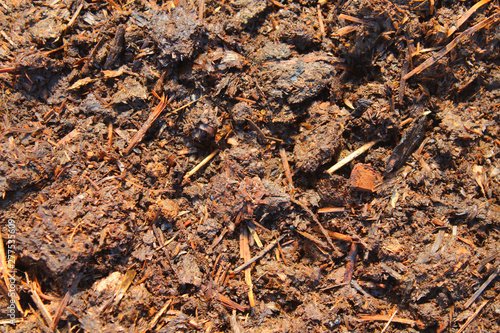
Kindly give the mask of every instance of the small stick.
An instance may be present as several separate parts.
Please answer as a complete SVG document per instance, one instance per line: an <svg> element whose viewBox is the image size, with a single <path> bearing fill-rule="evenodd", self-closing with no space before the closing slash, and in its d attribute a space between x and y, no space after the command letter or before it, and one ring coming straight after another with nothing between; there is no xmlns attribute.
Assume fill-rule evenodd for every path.
<svg viewBox="0 0 500 333"><path fill-rule="evenodd" d="M382 330L381 333L384 333L386 331L390 324L393 320L395 315L397 314L398 310L396 309Z"/></svg>
<svg viewBox="0 0 500 333"><path fill-rule="evenodd" d="M481 294L494 279L499 275L500 269L500 264L495 270L489 277L474 294L466 303L463 308L468 308Z"/></svg>
<svg viewBox="0 0 500 333"><path fill-rule="evenodd" d="M246 263L251 259L251 255L249 243L249 233L247 228L244 225L241 229L240 238L240 256ZM249 265L244 271L245 281L249 289L248 293L249 303L251 308L255 307L255 301L252 287L253 287L251 276L251 268Z"/></svg>
<svg viewBox="0 0 500 333"><path fill-rule="evenodd" d="M407 80L414 75L419 73L431 66L436 62L443 57L453 49L457 44L476 32L481 29L491 24L496 22L500 17L500 13L495 13L493 15L463 32L454 39L442 49L431 57L418 66L409 73L403 76L402 80Z"/></svg>
<svg viewBox="0 0 500 333"><path fill-rule="evenodd" d="M464 331L471 322L476 318L479 313L489 301L487 300L485 300L478 308L467 320L460 328L456 333L460 333Z"/></svg>
<svg viewBox="0 0 500 333"><path fill-rule="evenodd" d="M340 19L344 19L344 20L353 22L358 23L364 25L371 25L371 23L365 20L359 18L344 14L341 14L337 17Z"/></svg>
<svg viewBox="0 0 500 333"><path fill-rule="evenodd" d="M294 199L291 199L292 202L302 207L312 218L318 226L323 234L326 238L332 250L336 248L335 247L328 232L322 225L315 215L314 214L306 205L299 201Z"/></svg>
<svg viewBox="0 0 500 333"><path fill-rule="evenodd" d="M159 103L153 110L146 121L144 123L139 130L134 136L129 143L129 145L124 152L125 155L128 155L142 139L150 127L159 116L161 113L174 97L174 95L167 100L164 95Z"/></svg>
<svg viewBox="0 0 500 333"><path fill-rule="evenodd" d="M216 149L209 155L204 159L190 171L184 175L184 179L186 179L190 177L196 173L197 172L214 157L216 156L216 154L221 150L217 149Z"/></svg>
<svg viewBox="0 0 500 333"><path fill-rule="evenodd" d="M327 173L331 174L350 162L371 148L378 141L372 141L370 142L365 144L349 155L338 162L333 166L327 170Z"/></svg>
<svg viewBox="0 0 500 333"><path fill-rule="evenodd" d="M460 28L460 27L477 9L491 1L492 0L482 0L478 2L473 6L465 13L463 15L457 22L456 25L453 26L448 30L447 37L451 36L454 32Z"/></svg>
<svg viewBox="0 0 500 333"><path fill-rule="evenodd" d="M327 37L326 36L326 35L323 18L321 11L321 7L319 3L317 6L318 20L320 31L323 38Z"/></svg>
<svg viewBox="0 0 500 333"><path fill-rule="evenodd" d="M288 266L287 262L284 255L281 244L278 242L277 241L278 249L278 250L280 254L284 264L287 266Z"/></svg>
<svg viewBox="0 0 500 333"><path fill-rule="evenodd" d="M365 291L355 280L351 280L351 283L350 283L352 287L361 293L366 297L369 298L377 300L376 299L376 298ZM386 318L385 320L387 320Z"/></svg>
<svg viewBox="0 0 500 333"><path fill-rule="evenodd" d="M71 293L67 292L56 310L56 312L52 322L50 326L50 330L53 331L55 330L60 319L70 299L70 294Z"/></svg>
<svg viewBox="0 0 500 333"><path fill-rule="evenodd" d="M328 244L327 244L310 234L309 233L297 230L296 231L296 232L305 238L311 241L317 245L321 248L326 249L328 249Z"/></svg>
<svg viewBox="0 0 500 333"><path fill-rule="evenodd" d="M221 303L225 306L229 308L238 310L241 312L248 310L248 307L246 306L241 305L231 300L231 299L224 295L220 293L217 293L217 297Z"/></svg>
<svg viewBox="0 0 500 333"><path fill-rule="evenodd" d="M18 324L24 322L24 319L22 318L17 318L13 319L8 318L0 320L0 325L6 325L13 324Z"/></svg>
<svg viewBox="0 0 500 333"><path fill-rule="evenodd" d="M329 213L340 213L345 212L345 208L343 207L323 207L325 208L321 208L316 211L320 214Z"/></svg>
<svg viewBox="0 0 500 333"><path fill-rule="evenodd" d="M165 311L166 311L173 301L173 299L171 299L166 302L166 303L155 315L151 321L148 326L148 329L144 330L143 333L147 332L148 330L152 330L156 325L158 321Z"/></svg>
<svg viewBox="0 0 500 333"><path fill-rule="evenodd" d="M353 274L355 266L355 263L357 255L357 251L358 247L356 242L352 242L351 244L351 248L347 258L348 261L346 266L344 278L344 283L346 284L350 284Z"/></svg>
<svg viewBox="0 0 500 333"><path fill-rule="evenodd" d="M363 315L362 313L358 319L364 322L373 321L387 321L389 320L391 316L387 315ZM419 327L424 325L419 321L408 319L398 317L394 317L391 322L396 322L398 323L405 324L413 326L417 325Z"/></svg>
<svg viewBox="0 0 500 333"><path fill-rule="evenodd" d="M277 138L266 136L260 129L251 119L247 118L247 120L251 125L257 132L258 134L261 138L273 141L276 141L281 143L284 141L282 140Z"/></svg>
<svg viewBox="0 0 500 333"><path fill-rule="evenodd" d="M51 316L44 304L40 298L36 290L36 288L34 284L36 282L32 282L30 287L31 291L31 296L35 304L36 304L42 315L47 324L49 324L53 321Z"/></svg>
<svg viewBox="0 0 500 333"><path fill-rule="evenodd" d="M108 146L111 147L112 147L113 137L113 124L110 122L108 125Z"/></svg>
<svg viewBox="0 0 500 333"><path fill-rule="evenodd" d="M280 8L285 8L286 6L275 0L269 0L271 3Z"/></svg>
<svg viewBox="0 0 500 333"><path fill-rule="evenodd" d="M66 33L69 28L73 25L82 9L83 9L84 4L82 3L77 9L76 11L66 26L62 29L61 33L64 34Z"/></svg>
<svg viewBox="0 0 500 333"><path fill-rule="evenodd" d="M169 100L165 102L165 98L163 95L162 99L150 116L146 122L145 122L141 128L132 139L128 147L125 151L126 156L133 149L142 138L145 134L148 129L152 124L156 120L163 110L173 99L175 95L173 95ZM179 108L172 111L164 116L167 117L176 113L188 107L194 103L200 100L203 96L202 96L197 99L186 104Z"/></svg>
<svg viewBox="0 0 500 333"><path fill-rule="evenodd" d="M209 249L210 249L210 252L220 243L228 231L229 231L227 227L225 227L221 233L213 242Z"/></svg>
<svg viewBox="0 0 500 333"><path fill-rule="evenodd" d="M277 243L284 239L285 235L283 235L279 237L277 241L274 241L269 244L262 250L248 261L238 267L234 270L235 275L236 274L244 270L251 265L256 262L263 258L268 252L272 250Z"/></svg>
<svg viewBox="0 0 500 333"><path fill-rule="evenodd" d="M291 173L285 149L282 147L280 147L279 151L283 165L285 173L285 176L290 186L293 188L293 182Z"/></svg>
<svg viewBox="0 0 500 333"><path fill-rule="evenodd" d="M204 18L205 4L205 0L200 0L199 5L199 18L202 23L203 23Z"/></svg>
<svg viewBox="0 0 500 333"><path fill-rule="evenodd" d="M249 103L252 104L256 104L257 102L253 100L241 97L235 97L236 100Z"/></svg>
<svg viewBox="0 0 500 333"><path fill-rule="evenodd" d="M0 32L5 39L13 46L15 46L14 42L8 37L6 33L3 30L1 31Z"/></svg>

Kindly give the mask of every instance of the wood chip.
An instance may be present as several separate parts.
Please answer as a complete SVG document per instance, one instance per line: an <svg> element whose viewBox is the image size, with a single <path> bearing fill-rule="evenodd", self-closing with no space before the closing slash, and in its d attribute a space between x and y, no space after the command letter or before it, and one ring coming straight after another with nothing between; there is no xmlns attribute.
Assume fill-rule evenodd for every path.
<svg viewBox="0 0 500 333"><path fill-rule="evenodd" d="M373 192L375 182L377 175L373 168L370 164L365 164L357 163L351 172L350 179L350 186L352 190L358 191Z"/></svg>

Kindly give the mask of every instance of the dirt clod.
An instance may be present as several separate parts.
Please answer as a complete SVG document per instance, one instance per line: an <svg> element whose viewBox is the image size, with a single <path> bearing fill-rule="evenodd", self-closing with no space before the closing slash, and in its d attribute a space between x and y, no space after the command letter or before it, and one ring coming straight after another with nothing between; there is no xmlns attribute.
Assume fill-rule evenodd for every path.
<svg viewBox="0 0 500 333"><path fill-rule="evenodd" d="M500 332L499 264L500 178L500 17L498 1L309 1L253 0L211 1L4 1L0 1L0 237L0 319L5 332L412 332Z"/></svg>

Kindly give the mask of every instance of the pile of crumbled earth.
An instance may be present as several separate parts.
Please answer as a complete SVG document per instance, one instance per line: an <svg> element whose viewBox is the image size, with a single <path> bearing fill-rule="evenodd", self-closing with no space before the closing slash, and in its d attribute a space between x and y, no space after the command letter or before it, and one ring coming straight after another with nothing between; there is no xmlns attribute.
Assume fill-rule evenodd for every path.
<svg viewBox="0 0 500 333"><path fill-rule="evenodd" d="M496 1L474 7L474 1L291 1L237 0L226 2L77 2L66 0L48 3L2 2L0 8L0 114L0 184L3 244L8 240L7 220L15 222L16 293L19 297L15 325L2 322L10 331L171 332L175 331L238 332L362 332L380 330L390 321L388 331L454 331L467 324L470 331L500 331L499 231L500 211L500 68L500 21ZM332 174L328 168L369 142L371 147ZM452 51L406 80L405 75L448 46ZM8 318L8 279L1 280L1 318ZM453 39L489 18L489 22L465 38ZM152 115L163 102L165 109L156 118ZM254 258L249 268L239 266Z"/></svg>

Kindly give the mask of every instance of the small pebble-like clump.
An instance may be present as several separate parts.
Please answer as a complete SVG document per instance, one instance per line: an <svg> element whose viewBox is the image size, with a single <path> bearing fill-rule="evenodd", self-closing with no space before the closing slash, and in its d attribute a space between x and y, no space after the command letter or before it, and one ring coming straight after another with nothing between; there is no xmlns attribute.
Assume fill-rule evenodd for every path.
<svg viewBox="0 0 500 333"><path fill-rule="evenodd" d="M176 8L169 12L160 12L153 16L149 26L150 28L151 36L156 43L161 52L158 60L162 66L166 66L170 64L190 59L203 47L204 41L204 34L205 30L196 13L182 8Z"/></svg>

